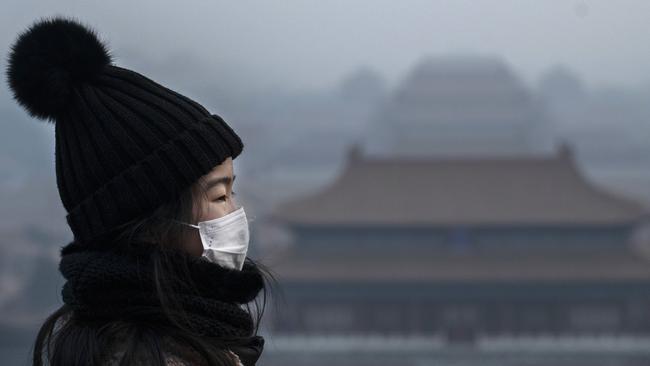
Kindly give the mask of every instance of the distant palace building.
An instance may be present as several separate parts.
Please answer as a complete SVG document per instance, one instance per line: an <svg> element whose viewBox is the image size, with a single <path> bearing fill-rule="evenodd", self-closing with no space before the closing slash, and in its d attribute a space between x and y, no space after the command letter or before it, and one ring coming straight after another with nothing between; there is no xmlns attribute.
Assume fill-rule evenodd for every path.
<svg viewBox="0 0 650 366"><path fill-rule="evenodd" d="M291 233L286 246L264 259L277 276L284 293L267 323L272 333L268 365L450 365L643 365L650 364L650 250L637 237L647 218L644 206L608 192L586 180L567 146L556 149L537 140L542 113L506 69L494 62L463 63L427 62L417 67L405 85L387 105L372 138L350 148L340 173L332 182L310 194L303 194L278 206L268 218Z"/></svg>
<svg viewBox="0 0 650 366"><path fill-rule="evenodd" d="M644 248L635 248L630 242L645 216L643 207L601 190L584 180L566 149L552 157L464 159L364 159L353 148L343 174L328 187L312 195L292 200L276 210L272 219L287 226L292 234L291 246L269 263L284 290L279 309L268 322L278 349L269 348L269 364L324 365L335 360L336 364L415 365L423 359L438 365L450 360L469 365L514 365L535 361L537 365L604 365L623 363L644 366L650 359L650 262L644 255ZM468 345L460 349L447 347L454 344Z"/></svg>
<svg viewBox="0 0 650 366"><path fill-rule="evenodd" d="M465 159L364 159L353 148L343 174L327 188L311 196L296 199L278 208L273 218L287 225L293 236L293 245L272 265L288 295L290 310L284 311L289 317L276 319L273 328L279 332L318 333L338 332L415 334L442 333L454 339L470 340L477 335L523 333L592 333L613 332L650 333L650 262L629 244L632 236L645 214L641 206L598 189L583 179L566 148L554 157Z"/></svg>
<svg viewBox="0 0 650 366"><path fill-rule="evenodd" d="M551 153L553 149L552 138L542 105L501 60L485 57L453 57L428 58L416 65L377 112L364 140L366 154L372 155L411 156L441 155L521 155Z"/></svg>

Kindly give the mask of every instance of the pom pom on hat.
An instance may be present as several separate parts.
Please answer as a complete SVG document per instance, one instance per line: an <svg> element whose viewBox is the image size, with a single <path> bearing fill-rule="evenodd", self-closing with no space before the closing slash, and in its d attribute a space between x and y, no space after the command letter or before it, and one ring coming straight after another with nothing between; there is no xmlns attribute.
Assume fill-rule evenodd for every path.
<svg viewBox="0 0 650 366"><path fill-rule="evenodd" d="M112 58L105 44L99 40L94 30L73 19L60 17L42 19L18 35L16 42L12 45L6 71L7 81L16 101L25 108L32 117L51 120L55 120L59 112L65 108L75 87L82 83L91 81L106 66L112 64Z"/></svg>

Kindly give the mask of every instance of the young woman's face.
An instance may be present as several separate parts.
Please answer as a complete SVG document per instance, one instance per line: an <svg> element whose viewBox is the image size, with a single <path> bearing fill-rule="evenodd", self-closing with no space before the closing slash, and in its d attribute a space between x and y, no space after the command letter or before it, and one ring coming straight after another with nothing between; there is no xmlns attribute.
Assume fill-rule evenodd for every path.
<svg viewBox="0 0 650 366"><path fill-rule="evenodd" d="M195 187L196 192L195 196L194 215L199 219L193 223L219 218L235 210L239 207L233 196L233 186L236 176L233 172L233 160L229 156L224 162L216 166L208 173L200 178ZM186 243L186 248L189 253L198 256L202 255L203 248L198 230L193 229ZM204 190L206 194L201 194L199 190Z"/></svg>

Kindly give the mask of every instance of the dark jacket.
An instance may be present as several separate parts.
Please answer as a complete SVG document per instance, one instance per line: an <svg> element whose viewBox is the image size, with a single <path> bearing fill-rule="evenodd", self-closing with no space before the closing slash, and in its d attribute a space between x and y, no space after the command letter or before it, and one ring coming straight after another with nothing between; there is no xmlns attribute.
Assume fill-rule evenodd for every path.
<svg viewBox="0 0 650 366"><path fill-rule="evenodd" d="M163 352L165 359L165 365L170 366L198 366L206 364L196 352L188 347L180 344L171 338L167 337L163 339ZM126 350L126 344L125 337L112 342L110 347L105 352L101 365L104 366L118 366ZM227 354L232 358L232 366L244 366L238 355L230 350L226 350ZM147 360L150 360L151 356L143 353L137 353L137 360L133 363L137 365L143 364L147 364Z"/></svg>
<svg viewBox="0 0 650 366"><path fill-rule="evenodd" d="M200 357L196 351L168 336L162 337L162 348L167 366L197 366L204 365L205 361ZM254 366L260 357L263 350L265 341L263 337L259 336L251 336L245 344L231 346L226 350L226 354L232 358L232 366ZM109 341L109 346L104 355L103 359L102 366L116 366L120 364L120 361L126 350L129 337L122 335L117 335ZM151 355L143 354L136 354L140 361L134 364L146 364Z"/></svg>

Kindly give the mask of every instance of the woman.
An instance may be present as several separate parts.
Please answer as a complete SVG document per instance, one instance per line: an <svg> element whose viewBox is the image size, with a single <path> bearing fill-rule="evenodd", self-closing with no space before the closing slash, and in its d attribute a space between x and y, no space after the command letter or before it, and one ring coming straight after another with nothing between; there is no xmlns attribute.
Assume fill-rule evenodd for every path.
<svg viewBox="0 0 650 366"><path fill-rule="evenodd" d="M74 237L73 241L61 248L60 270L66 280L62 290L63 305L46 320L39 331L34 347L33 364L66 365L254 365L262 352L264 340L257 332L265 304L268 273L246 256L249 238L248 223L243 207L235 201L232 187L235 179L233 161L243 150L242 140L223 119L189 98L171 90L136 72L113 65L112 57L92 29L71 18L56 17L37 21L17 37L8 58L7 79L15 99L32 116L53 122L55 126L55 159L58 190Z"/></svg>

